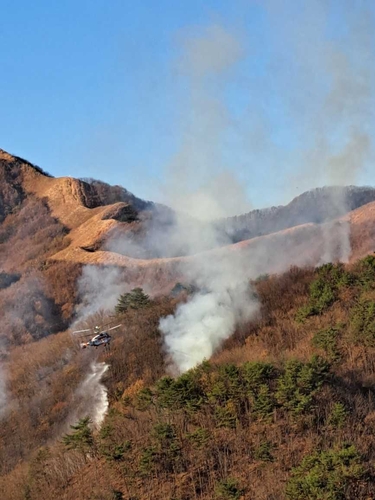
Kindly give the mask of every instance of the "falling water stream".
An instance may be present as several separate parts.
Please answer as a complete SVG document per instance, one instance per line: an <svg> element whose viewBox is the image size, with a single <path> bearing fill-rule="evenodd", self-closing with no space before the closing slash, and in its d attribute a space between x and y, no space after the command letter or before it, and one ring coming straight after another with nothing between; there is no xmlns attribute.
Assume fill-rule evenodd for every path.
<svg viewBox="0 0 375 500"><path fill-rule="evenodd" d="M80 390L83 397L88 396L87 401L87 411L94 425L99 428L103 420L108 408L108 404L107 389L101 381L102 377L109 367L109 365L103 362L97 362L95 361L90 364L90 371L82 383Z"/></svg>
<svg viewBox="0 0 375 500"><path fill-rule="evenodd" d="M92 421L95 428L99 429L103 421L108 408L108 403L107 390L105 386L101 381L104 374L110 366L104 362L92 361L89 366L89 370L85 378L77 389L76 394L78 401L73 413L70 415L69 424L75 423L80 419L84 417L89 416Z"/></svg>

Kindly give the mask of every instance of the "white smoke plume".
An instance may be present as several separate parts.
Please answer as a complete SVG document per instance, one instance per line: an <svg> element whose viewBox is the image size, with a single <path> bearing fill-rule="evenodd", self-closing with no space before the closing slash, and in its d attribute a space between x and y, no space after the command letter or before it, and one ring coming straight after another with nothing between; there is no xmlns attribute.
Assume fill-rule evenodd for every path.
<svg viewBox="0 0 375 500"><path fill-rule="evenodd" d="M186 94L187 101L183 115L183 128L180 148L168 166L166 174L167 181L163 187L164 195L168 205L199 220L206 220L245 212L251 208L246 191L241 185L241 181L223 160L223 145L226 139L226 133L230 124L230 116L223 102L224 83L230 72L242 58L243 54L242 46L236 35L217 24L213 24L202 29L192 30L183 37L179 63L180 74L186 83L188 90Z"/></svg>
<svg viewBox="0 0 375 500"><path fill-rule="evenodd" d="M294 76L301 81L301 94L294 96L285 88L285 100L296 120L308 139L294 156L299 166L289 169L294 177L308 183L308 189L317 181L344 185L356 180L357 173L364 168L370 158L369 109L374 97L373 61L368 57L373 50L371 31L373 25L365 20L366 13L351 8L350 2L341 3L342 17L347 24L349 45L327 40L325 33L329 3L311 0L296 8L296 19L285 20L283 15L284 3L270 0L267 4L272 26L278 24L283 34L278 42L281 46L284 41L297 61ZM190 87L190 110L181 148L171 163L169 193L173 204L196 218L205 219L227 215L234 206L228 206L228 200L242 203L244 192L237 181L220 183L223 154L220 145L229 119L224 106L218 99L218 89L231 69L242 55L241 45L235 36L216 26L207 29L205 33L187 40L185 44L185 54L182 59ZM257 304L247 286L248 279L256 273L272 269L267 256L279 259L278 271L284 270L283 263L290 265L290 256L277 256L265 239L261 246L261 253L247 254L248 261L237 258L229 252L222 254L222 259L215 259L215 254L190 261L185 273L188 279L202 289L177 308L175 314L161 320L160 328L164 335L166 348L181 373L194 366L212 354L233 332L238 322L255 314L257 310ZM334 222L321 226L324 244L321 255L321 263L338 258L346 262L350 254L350 224ZM343 191L336 190L329 219L333 219L347 210L346 201ZM192 254L199 241L194 234L187 233ZM219 244L220 238L211 225L209 236ZM183 224L177 223L176 234L185 234ZM307 264L308 258L303 262L296 255L296 263ZM227 185L240 188L226 190ZM360 24L355 25L352 14Z"/></svg>
<svg viewBox="0 0 375 500"><path fill-rule="evenodd" d="M110 266L100 267L87 265L83 269L82 274L78 282L79 293L82 299L80 306L77 311L77 317L76 324L101 310L113 310L117 302L119 295L124 292L124 284L119 276L118 269Z"/></svg>
<svg viewBox="0 0 375 500"><path fill-rule="evenodd" d="M331 1L310 0L297 5L291 1L266 0L264 4L268 15L269 32L280 46L273 49L289 72L276 69L276 77L279 93L283 96L288 112L288 118L301 145L284 159L289 164L283 166L293 174L286 177L285 193L290 193L297 183L300 190L307 190L314 186L326 184L343 186L358 182L363 171L369 168L374 159L372 140L374 121L375 97L375 28L374 13L370 1L354 2L343 0L337 4ZM349 209L344 191L332 191L333 211L328 215L331 220ZM340 227L341 241L341 261L348 261L350 254L350 224L344 224ZM333 260L331 235L333 223L324 229L325 251L321 261ZM330 22L334 16L340 20L340 27L335 29L340 33L330 32ZM277 161L284 162L282 153ZM294 15L288 17L286 13L292 11Z"/></svg>
<svg viewBox="0 0 375 500"><path fill-rule="evenodd" d="M217 229L212 219L249 210L250 204L238 178L227 169L223 160L222 145L228 125L229 118L222 99L223 84L228 73L242 56L242 46L236 36L220 26L213 24L197 34L185 38L181 60L182 73L187 79L189 87L189 106L181 146L168 168L168 182L165 186L168 203L179 209L174 227L176 241L182 238L186 243L190 255L201 252L203 240L208 249L230 243ZM164 335L166 349L179 371L184 371L194 366L205 358L211 357L214 351L233 333L237 323L251 317L257 309L257 303L251 293L242 260L226 253L216 258L204 253L184 266L184 276L199 289L186 303L179 306L174 314L160 320L160 329ZM202 227L195 222L189 227L180 212L185 212L195 219L207 221Z"/></svg>
<svg viewBox="0 0 375 500"><path fill-rule="evenodd" d="M297 183L300 192L322 184L346 185L355 182L374 156L371 138L374 98L373 17L366 9L368 2L353 3L346 0L335 6L332 1L310 0L297 5L293 1L266 0L262 5L266 8L269 37L273 39L271 67L266 68L267 78L262 96L253 96L254 107L248 114L257 139L248 142L257 150L274 156L268 162L280 178L280 168L285 173L282 188L285 198L290 199ZM246 162L247 173L228 162L225 150L228 136L237 132L241 137L249 127L232 127L238 124L225 103L227 85L245 55L242 41L233 30L215 24L184 33L179 61L179 74L187 90L180 146L168 165L163 186L164 202L176 209L176 221L165 231L153 230L141 243L131 238L109 242L110 249L144 258L199 254L203 251L230 243L226 235L222 234L211 220L245 212L252 207L247 195L249 187L242 181L263 167L257 163ZM165 346L180 371L184 371L210 356L233 332L237 323L255 314L258 309L257 302L248 286L248 280L264 272L282 272L292 263L302 266L318 261L322 263L337 259L347 261L350 254L350 229L347 223L334 221L322 225L315 233L324 240L323 248L313 247L319 254L318 259L298 253L298 245L278 248L278 237L265 239L249 252L231 252L203 254L184 261L181 270L188 282L196 285L200 291L177 309L175 314L161 320L160 328L165 337ZM267 112L255 103L271 99L282 102L285 126L290 128L289 135L294 135L293 146L287 152L273 139L281 133L268 126ZM101 304L104 289L110 305L120 292L115 277L107 283L94 277L98 285L92 303ZM344 191L334 190L328 221L348 211ZM334 7L343 27L339 36L327 35L327 23ZM253 52L264 50L261 42Z"/></svg>
<svg viewBox="0 0 375 500"><path fill-rule="evenodd" d="M302 144L287 160L292 162L293 173L297 175L303 189L308 189L319 183L347 185L356 181L362 169L368 168L373 159L372 132L374 114L375 82L375 69L374 58L375 52L374 13L370 1L356 2L345 0L336 5L331 1L309 0L297 6L291 1L266 0L264 4L268 15L268 27L279 47L274 47L275 54L289 70L284 72L277 67L275 75L280 94L285 101L291 124ZM331 33L329 23L334 18L340 21L340 27L335 29L340 33ZM295 15L287 17L286 13L293 11Z"/></svg>
<svg viewBox="0 0 375 500"><path fill-rule="evenodd" d="M138 233L128 232L124 233L120 230L113 233L106 243L105 249L117 253L139 259L178 257L201 252L230 243L229 237L212 226L212 222L198 220L181 211L177 211L167 217L155 209L151 220L142 221L142 231Z"/></svg>
<svg viewBox="0 0 375 500"><path fill-rule="evenodd" d="M191 368L204 359L209 359L217 348L233 333L237 324L251 318L258 310L258 303L249 286L249 275L246 269L246 263L242 254L232 255L228 252L224 252L220 255L212 256L203 255L198 258L191 260L185 270L185 277L193 284L197 286L199 291L191 296L187 302L179 305L174 314L160 320L160 329L164 335L166 349L181 372Z"/></svg>

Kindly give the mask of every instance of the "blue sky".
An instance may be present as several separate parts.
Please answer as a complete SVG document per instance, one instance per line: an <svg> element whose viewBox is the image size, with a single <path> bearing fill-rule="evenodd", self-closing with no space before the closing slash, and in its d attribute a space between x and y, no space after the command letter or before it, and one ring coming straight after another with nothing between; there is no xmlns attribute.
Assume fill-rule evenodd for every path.
<svg viewBox="0 0 375 500"><path fill-rule="evenodd" d="M144 0L140 2L117 0L9 1L1 0L0 53L0 96L1 100L0 147L37 164L55 176L94 177L113 184L120 184L141 197L163 201L163 184L172 168L183 168L182 144L193 128L204 122L201 136L194 132L189 144L190 149L205 148L204 154L188 158L189 174L206 186L217 172L228 171L238 182L251 206L260 207L284 202L310 187L331 183L375 184L373 167L374 87L373 1L309 0L302 2L273 0L253 1ZM212 64L203 76L194 74L194 61L207 40L215 45L211 59L227 65L219 70ZM227 43L235 45L236 55L230 62L220 60ZM216 111L206 123L202 108ZM205 135L212 136L214 143L206 152ZM202 164L206 160L214 165L209 168Z"/></svg>

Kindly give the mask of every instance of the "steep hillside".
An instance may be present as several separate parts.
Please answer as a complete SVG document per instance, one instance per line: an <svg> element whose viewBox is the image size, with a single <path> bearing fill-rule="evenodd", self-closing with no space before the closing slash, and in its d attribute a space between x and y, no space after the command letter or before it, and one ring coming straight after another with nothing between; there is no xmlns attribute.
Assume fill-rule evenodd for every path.
<svg viewBox="0 0 375 500"><path fill-rule="evenodd" d="M374 358L375 263L374 256L347 267L326 265L315 270L291 269L288 273L259 281L256 286L263 310L260 317L239 327L234 335L213 359L175 379L165 374L164 358L157 325L158 316L165 314L173 305L156 301L141 311L128 311L121 319L130 326L119 338L107 360L112 366L106 378L110 396L110 410L99 433L92 433L83 419L60 444L39 449L31 459L0 479L0 488L6 492L4 500L38 499L41 494L66 500L83 499L175 499L272 500L374 499L374 449L375 381Z"/></svg>
<svg viewBox="0 0 375 500"><path fill-rule="evenodd" d="M358 263L357 259L374 252L375 206L372 189L351 188L340 192L324 189L302 195L289 205L248 217L248 228L234 245L227 238L204 241L200 251L194 252L175 238L193 230L203 241L207 227L189 219L180 233L174 231L179 215L166 208L140 200L122 188L97 181L68 178L55 179L28 162L0 150L0 307L3 314L0 341L0 487L3 499L32 500L48 494L51 498L112 500L124 498L227 499L253 498L261 500L323 498L321 489L311 493L310 484L322 484L332 489L330 499L374 498L372 424L374 412L374 296L375 264L372 256ZM235 325L235 331L208 362L176 379L168 376L173 366L170 351L158 325L161 318L176 312L200 286L205 298L203 270L208 266L215 278L234 261L242 279L255 288L260 307L258 314ZM100 433L93 433L84 421L65 445L59 441L69 428L97 398L87 384L98 357L111 365L105 379L111 406ZM110 353L80 351L66 330L78 316L83 327L114 321L122 322ZM137 284L152 294L152 302L140 310L127 310L120 318L113 308L120 294ZM347 267L326 265L314 271L315 265L351 257ZM227 293L225 282L218 296L218 306ZM177 281L179 291L173 299L170 293ZM346 198L348 214L337 200ZM313 463L315 476L307 475Z"/></svg>
<svg viewBox="0 0 375 500"><path fill-rule="evenodd" d="M268 245L268 239L261 240L257 239L263 235L277 234L276 238L282 249L294 246L294 238L303 239L304 243L298 251L309 255L310 248L324 245L324 233L331 221L336 220L342 223L350 222L350 231L358 234L364 231L361 247L371 247L371 240L368 234L368 223L363 227L364 219L372 220L372 209L362 211L363 216L359 217L352 211L365 205L370 209L370 203L375 200L375 190L371 188L351 188L326 188L306 193L295 199L287 206L258 211L221 222L216 224L216 229L230 235L231 240L241 242L247 241L247 243L234 248L257 248ZM70 247L55 255L56 259L81 263L102 264L107 261L114 265L129 268L148 268L158 273L168 270L171 263L177 263L178 252L173 259L156 251L158 238L154 236L151 252L146 249L150 246L150 234L156 235L167 242L171 238L171 247L177 246L173 240L175 223L173 213L164 218L154 211L148 216L146 212L140 216L138 223L130 227L122 222L108 226L107 238L93 237L91 242L83 245L80 238L74 238ZM119 236L131 243L127 245L108 245L108 241L114 236L118 240ZM357 240L353 237L353 258L357 258ZM187 256L182 247L181 252L184 257L179 257L182 264ZM76 233L86 232L84 225ZM168 245L164 243L164 253L168 253ZM87 255L88 248L97 252ZM290 264L294 262L295 255L291 255ZM353 212L353 216L346 217L347 212ZM91 225L90 234L96 235ZM202 225L202 235L207 230ZM100 216L92 222L96 225ZM320 255L314 263L319 263ZM363 229L356 228L359 224ZM318 236L320 243L315 240ZM293 227L293 232L289 231Z"/></svg>
<svg viewBox="0 0 375 500"><path fill-rule="evenodd" d="M224 259L235 256L251 263L250 277L255 278L258 274L280 272L292 265L318 265L323 262L341 260L343 256L340 246L346 237L351 246L350 260L355 260L375 251L374 237L375 233L375 201L337 219L335 223L329 222L322 224L305 224L204 252L198 255L172 258L134 258L111 251L104 250L99 246L95 251L93 245L88 252L87 247L83 247L81 237L66 248L54 255L53 259L65 262L98 265L110 264L118 267L120 273L131 278L132 282L140 286L146 286L148 290L157 293L164 292L190 268L199 265L199 260ZM90 219L90 224L95 223L95 219ZM81 242L80 246L75 242Z"/></svg>
<svg viewBox="0 0 375 500"><path fill-rule="evenodd" d="M124 197L125 191L98 183L91 184L71 178L55 179L30 163L0 150L0 306L4 312L1 335L12 344L24 343L66 329L70 322L78 299L77 280L81 273L81 263L69 258L59 262L53 256L72 245L84 248L83 252L92 250L118 221L125 221L129 224L137 219L139 213L131 204L119 201L111 205L104 205L108 198ZM151 205L128 194L137 207L147 208Z"/></svg>
<svg viewBox="0 0 375 500"><path fill-rule="evenodd" d="M374 198L375 190L368 188L327 188L313 191L300 196L286 206L251 213L223 222L225 227L237 228L233 237L242 241L193 256L164 257L169 248L168 237L175 244L175 215L171 210L139 199L122 188L91 180L87 182L71 178L54 178L26 161L0 150L0 222L0 262L3 272L1 283L0 301L11 315L5 322L6 337L22 339L44 335L67 327L78 299L76 282L83 265L116 267L122 282L146 287L153 294L168 292L199 259L225 259L227 255L238 254L239 258L253 262L248 277L255 278L257 274L283 271L290 265L316 265L325 261L343 258L338 249L343 232L351 233L352 261L374 250L373 239L375 232L375 203L367 203ZM17 322L21 324L19 334L10 326L14 316L12 305L16 296L28 293L30 289L36 291L34 304L39 304L17 312ZM114 245L120 239L126 238L137 245ZM364 205L342 216L343 206L353 208ZM331 217L336 217L336 223L328 222ZM197 224L195 230L206 231ZM189 231L194 221L189 221ZM182 254L187 252L181 247Z"/></svg>

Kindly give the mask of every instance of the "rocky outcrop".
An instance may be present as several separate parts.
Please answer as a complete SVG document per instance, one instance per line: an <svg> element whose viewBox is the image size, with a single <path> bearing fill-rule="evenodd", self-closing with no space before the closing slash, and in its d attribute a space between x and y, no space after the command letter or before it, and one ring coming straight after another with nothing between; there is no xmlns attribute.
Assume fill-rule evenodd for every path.
<svg viewBox="0 0 375 500"><path fill-rule="evenodd" d="M149 210L154 208L155 204L151 202L142 200L134 195L123 187L117 185L113 186L101 181L87 178L82 180L89 184L95 191L100 201L100 205L111 205L120 202L130 205L137 211Z"/></svg>
<svg viewBox="0 0 375 500"><path fill-rule="evenodd" d="M106 220L111 219L116 220L120 222L127 222L129 223L138 220L138 213L132 205L124 203L118 203L111 206L103 213L102 220Z"/></svg>

